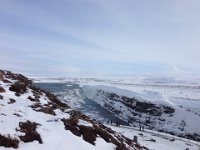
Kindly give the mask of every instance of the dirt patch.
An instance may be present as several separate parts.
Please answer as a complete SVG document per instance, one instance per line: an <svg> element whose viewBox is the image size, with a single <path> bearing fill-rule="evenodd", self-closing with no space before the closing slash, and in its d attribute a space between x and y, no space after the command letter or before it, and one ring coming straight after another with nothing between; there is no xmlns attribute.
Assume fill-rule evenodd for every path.
<svg viewBox="0 0 200 150"><path fill-rule="evenodd" d="M5 136L6 135L1 135L0 133L0 146L2 146L8 148L12 148L10 147L14 148L18 148L19 142L19 140L15 138L13 138L9 135Z"/></svg>
<svg viewBox="0 0 200 150"><path fill-rule="evenodd" d="M8 116L6 114L2 113L0 115L4 116Z"/></svg>
<svg viewBox="0 0 200 150"><path fill-rule="evenodd" d="M0 79L1 81L4 77L2 73L0 71Z"/></svg>
<svg viewBox="0 0 200 150"><path fill-rule="evenodd" d="M18 117L23 117L21 115L17 113L14 113L12 114Z"/></svg>
<svg viewBox="0 0 200 150"><path fill-rule="evenodd" d="M83 139L88 142L94 145L95 145L95 143L97 135L95 131L92 127L80 125L79 127L80 131L80 132L83 136Z"/></svg>
<svg viewBox="0 0 200 150"><path fill-rule="evenodd" d="M15 94L18 98L20 95L20 93L15 93Z"/></svg>
<svg viewBox="0 0 200 150"><path fill-rule="evenodd" d="M15 129L18 131L25 133L25 135L23 136L19 136L20 140L26 143L29 142L31 142L35 140L39 142L41 144L43 143L40 135L36 130L36 129L39 124L34 122L32 122L28 120L29 121L24 122L20 122L19 125L19 129Z"/></svg>
<svg viewBox="0 0 200 150"><path fill-rule="evenodd" d="M81 135L85 141L90 143L94 145L97 137L100 137L109 143L114 143L112 144L116 145L116 150L127 150L130 148L127 148L126 144L128 145L132 145L134 144L133 141L121 135L119 137L117 134L116 136L114 131L100 123L95 122L91 120L86 116L79 113L75 111L73 111L70 118L66 119L62 119L63 122L66 130L70 130L73 134L80 137ZM94 125L92 127L90 126L79 125L78 122L79 122L79 118L80 118Z"/></svg>
<svg viewBox="0 0 200 150"><path fill-rule="evenodd" d="M66 130L70 130L73 134L80 137L81 135L81 133L78 127L70 124L67 120L63 119L61 120L64 122L65 128Z"/></svg>
<svg viewBox="0 0 200 150"><path fill-rule="evenodd" d="M11 91L16 92L16 94L22 94L26 93L27 89L26 84L22 82L16 82L10 86L9 89Z"/></svg>
<svg viewBox="0 0 200 150"><path fill-rule="evenodd" d="M81 135L81 133L78 126L77 126L79 122L80 112L74 111L73 111L69 119L62 119L63 123L64 123L65 127L66 130L70 130L73 134L80 137Z"/></svg>
<svg viewBox="0 0 200 150"><path fill-rule="evenodd" d="M35 111L42 112L48 114L56 116L55 115L57 114L55 113L53 108L49 106L45 106L47 107L42 107L39 109Z"/></svg>
<svg viewBox="0 0 200 150"><path fill-rule="evenodd" d="M39 99L37 98L33 98L30 96L26 99L30 99L28 100L35 102L39 102Z"/></svg>
<svg viewBox="0 0 200 150"><path fill-rule="evenodd" d="M27 78L24 76L20 74L15 74L10 71L5 71L5 77L12 80L19 80L17 81L22 82L26 84L27 85L32 85L32 81Z"/></svg>
<svg viewBox="0 0 200 150"><path fill-rule="evenodd" d="M12 82L6 79L1 80L5 83L12 83Z"/></svg>
<svg viewBox="0 0 200 150"><path fill-rule="evenodd" d="M49 92L44 91L46 95L46 97L48 97L50 101L51 101L56 104L60 107L62 108L65 107L63 108L68 108L70 107L66 104L57 99L57 97L53 94Z"/></svg>
<svg viewBox="0 0 200 150"><path fill-rule="evenodd" d="M38 109L42 107L41 103L37 102L29 106L30 107L34 110L36 111Z"/></svg>
<svg viewBox="0 0 200 150"><path fill-rule="evenodd" d="M12 104L16 102L16 100L11 98L10 97L10 102L9 100L8 104Z"/></svg>
<svg viewBox="0 0 200 150"><path fill-rule="evenodd" d="M50 103L42 105L40 104L42 103L37 102L33 104L28 107L31 107L34 111L41 112L52 115L56 116L55 115L57 114L53 111L58 108L56 104L56 106Z"/></svg>
<svg viewBox="0 0 200 150"><path fill-rule="evenodd" d="M6 92L4 88L0 86L0 93Z"/></svg>

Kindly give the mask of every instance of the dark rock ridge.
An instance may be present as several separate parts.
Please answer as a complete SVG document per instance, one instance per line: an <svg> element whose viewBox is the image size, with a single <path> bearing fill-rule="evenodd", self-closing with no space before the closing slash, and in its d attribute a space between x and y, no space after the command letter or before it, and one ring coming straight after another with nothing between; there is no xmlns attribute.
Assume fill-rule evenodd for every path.
<svg viewBox="0 0 200 150"><path fill-rule="evenodd" d="M172 117L175 117L176 113L176 108L170 105L153 102L152 102L142 99L134 97L130 97L122 95L99 88L99 89L96 90L96 93L92 99L98 103L103 107L109 111L113 113L118 117L123 120L129 122L130 125L133 126L139 127L141 125L148 129L155 130L168 133L193 140L200 141L200 134L197 133L192 131L185 131L185 129L188 124L188 121L187 123L183 120L180 122L172 122L171 120L177 121ZM169 128L171 123L173 123L173 127ZM183 107L182 109L185 111Z"/></svg>
<svg viewBox="0 0 200 150"><path fill-rule="evenodd" d="M135 112L144 113L154 116L161 116L162 113L168 114L172 114L171 115L175 112L175 109L169 106L160 104L154 104L150 102L142 101L141 101L136 98L132 98L124 96L121 96L121 97L114 93L105 93L105 95L109 100L116 101L120 102L129 108L135 111ZM98 90L97 92L98 94L103 92L102 90Z"/></svg>
<svg viewBox="0 0 200 150"><path fill-rule="evenodd" d="M132 114L131 116L128 116L127 121L132 124L137 123L141 123L145 124L148 128L153 129L154 127L154 125L152 121L150 120L154 120L157 119L161 122L165 122L165 118L162 118L162 115L165 114L169 116L170 117L172 117L175 112L175 109L169 106L162 104L155 104L147 101L136 99L138 98L124 96L120 96L115 93L112 93L106 92L102 90L97 90L97 96L102 95L105 100L105 102L104 107L110 111L121 116L123 113L123 109L119 109L125 106L126 110ZM116 102L119 102L121 106L120 108L116 108L113 104ZM142 115L145 115L145 121L142 121L141 119Z"/></svg>

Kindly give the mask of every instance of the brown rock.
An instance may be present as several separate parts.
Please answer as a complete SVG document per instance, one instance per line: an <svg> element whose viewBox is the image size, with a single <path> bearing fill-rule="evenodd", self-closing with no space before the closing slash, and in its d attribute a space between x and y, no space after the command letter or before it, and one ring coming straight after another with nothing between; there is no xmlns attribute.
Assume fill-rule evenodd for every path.
<svg viewBox="0 0 200 150"><path fill-rule="evenodd" d="M0 86L0 93L6 92L5 91L5 89L4 88Z"/></svg>

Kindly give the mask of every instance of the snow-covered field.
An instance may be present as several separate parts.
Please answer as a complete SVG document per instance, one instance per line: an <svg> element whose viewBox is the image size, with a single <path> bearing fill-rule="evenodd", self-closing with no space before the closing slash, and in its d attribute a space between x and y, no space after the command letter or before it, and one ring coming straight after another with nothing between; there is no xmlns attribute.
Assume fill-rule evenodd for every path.
<svg viewBox="0 0 200 150"><path fill-rule="evenodd" d="M200 143L195 141L193 141L178 137L170 135L171 134L160 133L158 132L145 129L144 131L139 131L139 129L137 128L125 127L121 127L111 126L109 125L113 130L123 134L124 135L130 138L132 138L135 136L137 136L138 140L138 144L139 143L147 147L151 150L172 150L170 149L177 150L187 150L185 149L189 148L189 150L199 150L200 148Z"/></svg>

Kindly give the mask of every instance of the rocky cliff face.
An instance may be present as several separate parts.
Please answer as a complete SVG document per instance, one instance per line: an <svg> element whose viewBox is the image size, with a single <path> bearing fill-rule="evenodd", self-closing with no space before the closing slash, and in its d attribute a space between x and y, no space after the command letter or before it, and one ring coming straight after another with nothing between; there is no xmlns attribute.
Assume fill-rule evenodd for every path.
<svg viewBox="0 0 200 150"><path fill-rule="evenodd" d="M126 91L110 87L102 86L84 86L83 88L84 94L86 97L96 102L120 118L128 122L131 126L135 126L139 127L140 125L144 126L149 129L173 134L195 140L200 141L200 129L197 120L199 120L200 116L198 113L194 113L190 110L184 108L180 106L172 105L164 103L159 103L155 101L149 101L142 98L136 93L129 93Z"/></svg>

